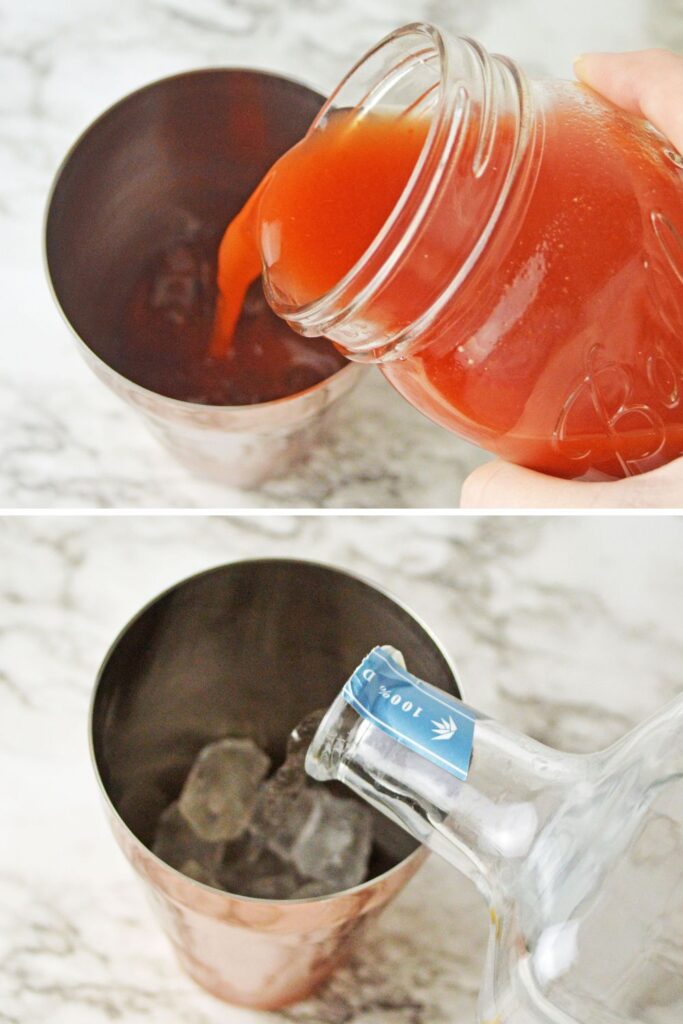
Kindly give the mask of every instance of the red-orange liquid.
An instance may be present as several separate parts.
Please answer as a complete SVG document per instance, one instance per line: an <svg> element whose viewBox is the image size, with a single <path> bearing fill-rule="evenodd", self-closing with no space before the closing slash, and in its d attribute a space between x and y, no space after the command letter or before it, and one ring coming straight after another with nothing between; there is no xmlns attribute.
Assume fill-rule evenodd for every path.
<svg viewBox="0 0 683 1024"><path fill-rule="evenodd" d="M219 250L218 277L220 293L212 351L216 357L228 351L246 287L261 273L263 261L271 283L292 305L301 306L326 293L348 272L371 244L398 201L416 163L429 126L427 119L368 117L358 122L342 114L332 118L326 132L307 137L277 162L226 231Z"/></svg>
<svg viewBox="0 0 683 1024"><path fill-rule="evenodd" d="M260 281L254 281L239 308L232 346L220 359L208 354L216 300L216 237L179 242L154 259L136 284L126 310L119 348L108 356L108 362L126 377L156 393L187 402L221 406L256 404L276 400L305 390L338 371L347 361L329 342L299 336L272 312L265 301Z"/></svg>
<svg viewBox="0 0 683 1024"><path fill-rule="evenodd" d="M680 171L664 153L664 144L635 120L599 103L577 87L564 86L546 113L545 144L531 201L522 221L504 224L454 300L462 314L448 330L437 324L405 358L382 366L383 372L409 401L437 422L514 461L567 477L593 470L618 475L650 468L683 452L683 347L683 188ZM224 300L214 335L214 352L227 349L243 286L258 273L262 256L271 286L295 306L319 297L340 280L373 241L403 191L424 141L428 119L371 114L359 122L340 114L282 158L226 233L221 248L219 281ZM429 254L437 263L447 257L456 271L468 253L462 240L473 235L476 204L465 201L472 186L471 167L453 177L453 219L433 225ZM431 279L421 266L393 294L389 288L376 326L378 341L403 322L405 311L429 303ZM503 148L514 124L501 118L496 143ZM245 269L244 281L235 287L238 265Z"/></svg>

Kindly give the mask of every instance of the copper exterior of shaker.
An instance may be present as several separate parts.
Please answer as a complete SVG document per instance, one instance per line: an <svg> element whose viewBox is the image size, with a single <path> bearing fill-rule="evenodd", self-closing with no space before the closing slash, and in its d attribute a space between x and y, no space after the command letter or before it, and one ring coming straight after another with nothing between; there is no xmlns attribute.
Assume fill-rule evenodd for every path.
<svg viewBox="0 0 683 1024"><path fill-rule="evenodd" d="M109 809L108 817L119 845L145 884L147 896L183 968L201 987L231 1003L272 1010L308 997L350 954L367 925L407 883L428 855L422 847L383 876L345 893L303 902L251 900L215 891L179 874L148 851Z"/></svg>
<svg viewBox="0 0 683 1024"><path fill-rule="evenodd" d="M229 564L183 581L153 601L127 625L112 646L99 673L91 712L91 746L109 822L119 845L141 879L152 906L184 969L201 987L232 1003L272 1010L309 996L349 955L368 924L406 884L427 856L411 837L378 814L377 837L379 874L351 891L304 901L268 901L231 895L193 881L162 862L149 849L159 811L177 795L192 759L204 743L236 731L252 735L277 760L283 756L288 731L311 709L328 705L366 652L378 642L390 642L403 650L412 668L451 692L458 692L453 669L435 639L407 609L361 579L315 563L266 559Z"/></svg>

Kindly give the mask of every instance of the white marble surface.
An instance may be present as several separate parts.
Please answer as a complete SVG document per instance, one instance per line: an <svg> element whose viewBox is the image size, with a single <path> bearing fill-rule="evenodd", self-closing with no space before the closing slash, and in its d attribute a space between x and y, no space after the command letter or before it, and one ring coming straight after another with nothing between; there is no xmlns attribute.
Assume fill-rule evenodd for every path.
<svg viewBox="0 0 683 1024"><path fill-rule="evenodd" d="M2 1024L170 1024L267 1024L467 1024L472 1021L482 959L485 909L469 885L433 858L383 919L372 943L319 997L274 1017L219 1005L182 976L148 909L136 880L108 831L89 762L86 733L87 708L95 672L111 640L129 617L160 590L192 572L235 558L273 555L314 558L360 572L393 591L427 621L456 660L469 701L491 714L556 746L583 751L600 748L680 692L683 645L680 628L683 523L680 519L494 518L80 518L5 520L0 527L0 1017Z"/></svg>
<svg viewBox="0 0 683 1024"><path fill-rule="evenodd" d="M534 0L120 0L112 5L99 0L0 0L0 288L3 322L0 334L0 506L23 507L251 507L255 506L450 507L457 504L461 480L483 455L427 422L405 404L375 373L350 400L329 444L287 478L248 494L193 481L148 438L133 414L99 384L81 362L48 293L41 264L41 218L49 183L67 147L95 116L128 91L159 77L199 66L229 64L263 67L298 77L325 91L364 49L397 24L421 18L437 21L453 30L477 35L490 48L516 56L534 73L569 76L572 56L588 48L633 48L654 43L683 47L683 0L573 0L571 4Z"/></svg>

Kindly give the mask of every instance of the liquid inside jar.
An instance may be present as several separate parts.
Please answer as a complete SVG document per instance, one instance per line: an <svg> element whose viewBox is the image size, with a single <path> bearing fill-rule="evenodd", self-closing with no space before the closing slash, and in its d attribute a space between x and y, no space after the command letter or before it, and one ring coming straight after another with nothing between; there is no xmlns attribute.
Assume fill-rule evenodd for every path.
<svg viewBox="0 0 683 1024"><path fill-rule="evenodd" d="M573 83L536 83L538 143L526 201L507 219L503 210L494 230L471 258L482 232L481 180L474 170L482 127L477 108L471 110L460 155L440 184L438 215L426 216L419 244L400 252L388 268L369 323L357 324L364 337L376 337L378 350L432 307L445 266L454 280L469 259L468 272L449 300L397 358L383 363L382 371L402 395L429 418L507 459L557 476L623 476L653 468L683 453L683 179L680 160L653 129ZM329 293L374 244L404 196L430 130L429 116L378 110L359 118L353 113L335 113L278 162L224 236L219 264L220 302L213 338L214 355L226 350L247 280L235 282L234 265L247 266L254 277L263 262L270 292L282 307L300 308ZM487 174L514 146L519 127L515 116L501 111L487 158ZM354 286L360 293L370 279L361 272Z"/></svg>
<svg viewBox="0 0 683 1024"><path fill-rule="evenodd" d="M219 299L211 353L219 355L229 350L245 292L265 264L271 288L279 293L288 305L303 306L331 290L366 252L390 216L410 178L430 128L427 117L402 117L371 113L360 120L348 113L333 114L324 132L310 134L276 163L236 218L229 224L220 246L218 269Z"/></svg>

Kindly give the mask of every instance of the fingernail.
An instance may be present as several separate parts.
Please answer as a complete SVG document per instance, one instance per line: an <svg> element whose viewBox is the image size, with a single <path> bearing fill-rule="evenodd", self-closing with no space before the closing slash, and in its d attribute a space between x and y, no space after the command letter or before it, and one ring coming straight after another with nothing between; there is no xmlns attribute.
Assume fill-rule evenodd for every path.
<svg viewBox="0 0 683 1024"><path fill-rule="evenodd" d="M582 73L585 60L585 54L580 54L574 58L573 63L573 68L575 73L578 77L582 77Z"/></svg>

